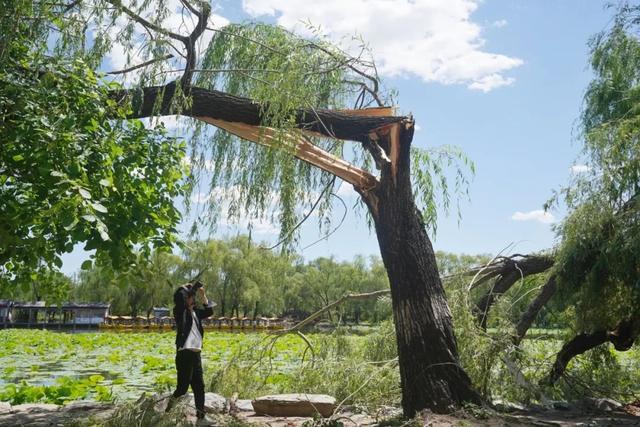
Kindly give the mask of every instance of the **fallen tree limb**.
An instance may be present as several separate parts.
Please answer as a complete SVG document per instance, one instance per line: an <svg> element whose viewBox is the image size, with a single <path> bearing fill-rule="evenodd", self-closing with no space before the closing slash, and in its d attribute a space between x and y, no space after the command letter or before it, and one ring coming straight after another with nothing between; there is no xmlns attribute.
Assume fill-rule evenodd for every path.
<svg viewBox="0 0 640 427"><path fill-rule="evenodd" d="M555 275L551 275L542 287L540 292L529 305L521 317L516 326L516 334L514 338L514 343L518 346L531 326L533 322L541 310L553 296L557 289L557 283Z"/></svg>
<svg viewBox="0 0 640 427"><path fill-rule="evenodd" d="M299 331L304 327L318 318L331 309L347 301L368 299L390 294L390 290L381 290L372 292L357 294L348 294L318 310L306 318L296 324L290 328L273 332L275 334L280 335Z"/></svg>
<svg viewBox="0 0 640 427"><path fill-rule="evenodd" d="M496 281L478 302L474 310L479 324L482 329L486 329L489 310L499 296L506 292L519 280L523 279L528 276L541 273L552 267L554 263L554 259L550 256L538 255L515 255L510 257L502 257L487 269L485 274L479 278L477 283L483 281L484 283L486 277L492 278L496 277Z"/></svg>
<svg viewBox="0 0 640 427"><path fill-rule="evenodd" d="M636 315L635 317L621 321L614 329L610 330L604 329L589 333L585 333L579 334L563 345L562 349L558 353L553 366L548 376L542 383L549 385L554 385L559 378L563 376L568 364L574 357L584 353L598 346L608 342L612 343L617 351L627 351L632 347L635 340L640 335L640 316Z"/></svg>

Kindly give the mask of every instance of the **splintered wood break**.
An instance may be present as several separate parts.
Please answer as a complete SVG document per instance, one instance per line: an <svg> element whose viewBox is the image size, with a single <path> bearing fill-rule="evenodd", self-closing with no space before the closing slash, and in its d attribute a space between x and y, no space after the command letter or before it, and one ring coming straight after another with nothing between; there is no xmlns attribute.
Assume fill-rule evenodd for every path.
<svg viewBox="0 0 640 427"><path fill-rule="evenodd" d="M384 117L395 116L396 107L371 107L373 108L357 109L342 109L334 110L335 112L342 113L352 116L359 116L380 117Z"/></svg>
<svg viewBox="0 0 640 427"><path fill-rule="evenodd" d="M391 162L392 175L394 180L394 184L396 183L397 169L400 150L400 123L396 123L391 126L389 139L390 143L389 155Z"/></svg>
<svg viewBox="0 0 640 427"><path fill-rule="evenodd" d="M316 146L307 140L306 131L283 133L285 146L294 150L295 157L330 173L359 188L370 189L376 186L378 182L376 178L365 170L355 167L348 162ZM200 120L225 130L243 139L265 146L273 146L277 143L276 130L268 127L254 126L236 122L230 122L204 117L196 117Z"/></svg>

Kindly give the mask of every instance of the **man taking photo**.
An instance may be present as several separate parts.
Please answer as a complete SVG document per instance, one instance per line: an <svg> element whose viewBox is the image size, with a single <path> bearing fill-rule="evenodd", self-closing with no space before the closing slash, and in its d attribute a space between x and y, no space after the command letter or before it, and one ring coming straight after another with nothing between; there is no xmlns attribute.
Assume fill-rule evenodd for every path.
<svg viewBox="0 0 640 427"><path fill-rule="evenodd" d="M177 386L175 391L169 400L166 411L170 411L179 397L185 395L190 385L193 392L197 412L198 424L205 424L204 402L205 398L204 385L201 355L204 331L201 321L213 315L214 303L209 301L206 296L203 284L197 281L181 286L174 294L174 304L173 313L176 326L176 351Z"/></svg>

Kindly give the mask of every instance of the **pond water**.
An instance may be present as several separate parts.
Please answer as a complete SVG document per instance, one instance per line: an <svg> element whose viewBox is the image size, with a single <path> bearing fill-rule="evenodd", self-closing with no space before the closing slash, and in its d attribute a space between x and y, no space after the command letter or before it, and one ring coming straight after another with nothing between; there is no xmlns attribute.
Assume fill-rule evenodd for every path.
<svg viewBox="0 0 640 427"><path fill-rule="evenodd" d="M175 385L175 375L174 360L175 356L174 333L150 332L106 333L99 332L69 333L35 330L22 330L10 329L0 331L0 389L10 384L19 384L24 381L31 385L52 386L69 379L77 380L90 379L108 388L113 396L119 399L138 398L142 392L169 390ZM222 368L231 357L242 355L249 363L254 355L265 351L272 337L262 333L245 334L226 332L206 332L202 356L206 378ZM278 339L268 358L270 366L281 372L290 369L301 362L305 344L299 339L293 336ZM263 366L256 366L256 370L267 369Z"/></svg>

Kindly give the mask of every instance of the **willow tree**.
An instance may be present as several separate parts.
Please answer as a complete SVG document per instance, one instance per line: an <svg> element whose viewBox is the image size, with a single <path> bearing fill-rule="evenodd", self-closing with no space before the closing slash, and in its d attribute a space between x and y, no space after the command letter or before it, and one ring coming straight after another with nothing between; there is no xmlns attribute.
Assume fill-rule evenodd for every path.
<svg viewBox="0 0 640 427"><path fill-rule="evenodd" d="M549 375L548 382L553 383L563 374L570 360L575 356L606 343L612 343L618 351L628 350L640 336L640 205L640 52L639 26L640 7L623 4L615 16L612 26L594 37L591 42L591 64L594 76L585 93L580 129L584 143L582 160L586 163L586 172L578 175L572 185L562 190L557 197L567 203L569 214L557 230L562 240L557 251L555 270L558 291L563 301L575 307L575 329L577 334L563 346Z"/></svg>
<svg viewBox="0 0 640 427"><path fill-rule="evenodd" d="M295 244L302 209L316 209L323 225L330 219L333 190L340 180L354 186L373 225L390 282L397 338L404 414L410 416L427 407L438 412L452 411L464 402L480 402L465 371L460 367L451 316L426 228L435 229L438 200L448 209L447 181L441 164L456 165L455 186L461 191L467 188L463 167L468 163L457 151L448 149L422 150L412 146L414 122L411 116L395 116L393 108L386 107L374 64L364 48L354 56L345 53L313 33L304 39L273 25L258 24L230 25L220 28L210 21L211 7L207 2L182 0L176 9L171 9L162 1L127 2L119 0L70 1L57 7L60 15L50 26L59 32L57 52L81 56L96 65L117 41L131 57L125 69L111 71L111 76L127 76L128 87L111 91L112 100L133 106L128 118L145 118L178 114L194 119L190 144L191 166L211 165L190 177L209 181L211 192L208 219L213 223L223 214L275 220L281 227L281 239L287 244ZM164 18L176 11L182 14L182 24L177 28L164 27Z"/></svg>

